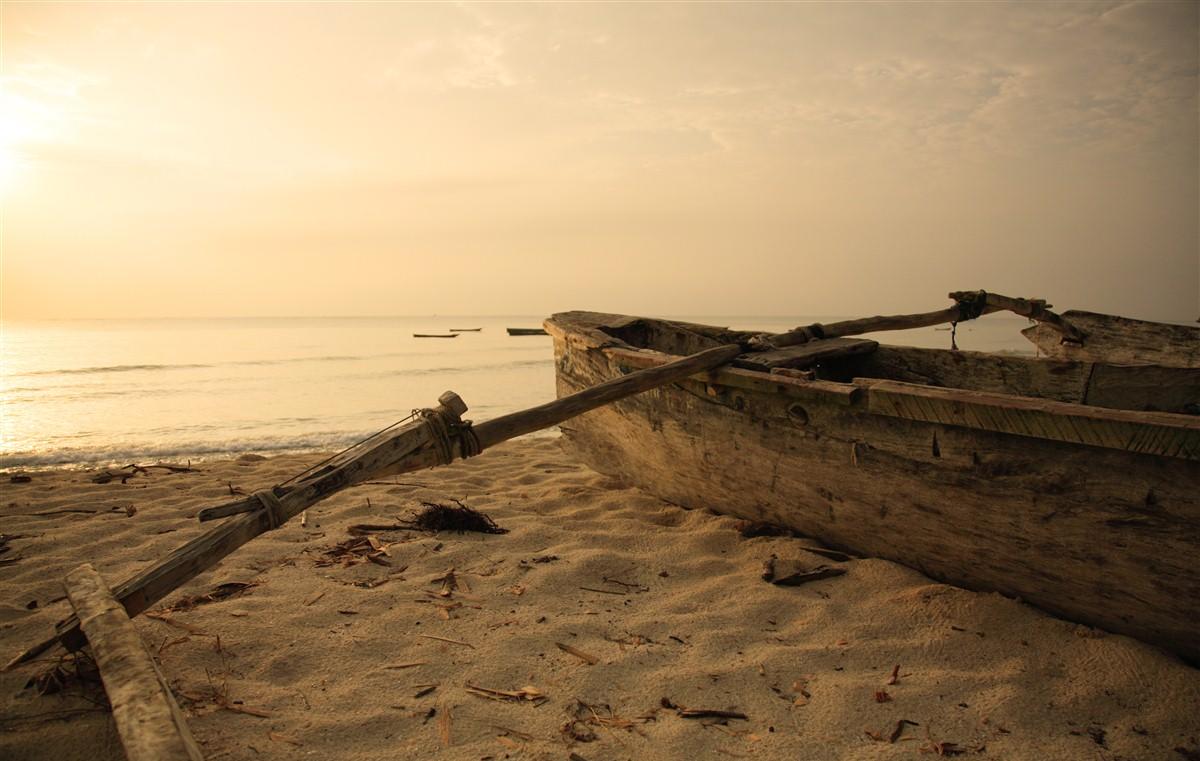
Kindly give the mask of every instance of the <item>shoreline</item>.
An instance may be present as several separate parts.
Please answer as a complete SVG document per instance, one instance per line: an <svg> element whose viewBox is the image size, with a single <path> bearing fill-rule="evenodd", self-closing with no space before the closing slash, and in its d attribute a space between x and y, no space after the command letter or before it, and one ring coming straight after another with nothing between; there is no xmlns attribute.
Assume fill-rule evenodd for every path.
<svg viewBox="0 0 1200 761"><path fill-rule="evenodd" d="M1200 728L1200 672L1142 642L1056 619L1017 601L940 584L894 563L869 558L840 563L846 574L793 588L768 585L760 576L766 558L808 567L831 562L798 548L806 539L740 536L735 519L705 510L685 510L614 482L563 455L555 437L512 441L469 460L341 492L309 511L307 527L295 520L253 541L155 606L161 617L138 616L135 624L176 693L207 758L292 758L301 754L358 761L386 756L447 758L672 758L924 758L942 748L984 758L1169 758L1196 749ZM12 541L0 567L0 645L6 658L44 635L65 610L60 579L85 560L114 585L199 533L195 511L228 500L232 486L249 493L281 481L321 458L317 454L251 457L206 460L196 473L157 472L97 485L76 470L32 470L29 484L7 484L0 512ZM108 714L75 689L40 697L22 685L57 657L0 675L0 756L105 761L124 757ZM355 523L387 524L424 502L454 498L486 513L510 532L500 535L379 531L383 564L342 550ZM252 585L227 598L186 608L179 602L230 581ZM663 703L736 712L748 719L690 719ZM530 686L547 700L486 697L471 687L514 692Z"/></svg>
<svg viewBox="0 0 1200 761"><path fill-rule="evenodd" d="M210 451L183 450L164 452L161 456L131 447L121 452L132 456L99 455L92 459L78 459L42 463L6 464L6 456L0 456L0 483L6 477L14 475L33 475L39 473L53 473L61 471L82 472L93 470L125 467L132 464L148 467L160 465L180 465L222 462L250 454L270 458L326 458L366 439L365 435L338 447L321 446L282 447L277 449L260 447L215 448ZM559 434L558 426L547 429L524 434L527 439L556 438Z"/></svg>

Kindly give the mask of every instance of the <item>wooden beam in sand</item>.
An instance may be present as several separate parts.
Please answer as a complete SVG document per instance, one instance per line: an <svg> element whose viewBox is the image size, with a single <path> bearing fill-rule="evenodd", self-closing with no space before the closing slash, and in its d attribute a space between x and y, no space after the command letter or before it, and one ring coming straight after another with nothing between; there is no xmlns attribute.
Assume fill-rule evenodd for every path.
<svg viewBox="0 0 1200 761"><path fill-rule="evenodd" d="M203 754L192 736L182 712L130 619L97 571L88 563L68 573L65 582L66 593L90 645L112 707L114 721L129 761L203 761Z"/></svg>

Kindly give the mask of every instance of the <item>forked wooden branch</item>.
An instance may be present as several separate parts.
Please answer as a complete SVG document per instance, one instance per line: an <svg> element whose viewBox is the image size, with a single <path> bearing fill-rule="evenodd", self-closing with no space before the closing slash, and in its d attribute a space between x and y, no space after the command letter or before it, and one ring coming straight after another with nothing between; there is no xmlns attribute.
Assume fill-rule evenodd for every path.
<svg viewBox="0 0 1200 761"><path fill-rule="evenodd" d="M1008 311L1047 324L1062 333L1064 340L1082 344L1085 337L1081 332L1050 309L1051 305L1042 300L1014 298L982 291L959 291L948 294L957 304L948 308L931 312L903 315L866 317L818 326L819 334L815 335L811 325L771 337L769 342L777 347L791 346L816 339L852 336L873 332L912 329L965 321L982 315L1000 311Z"/></svg>
<svg viewBox="0 0 1200 761"><path fill-rule="evenodd" d="M260 495L201 511L201 520L234 516L173 552L161 562L121 584L114 592L130 617L140 613L253 538L281 524L337 491L371 480L438 465L472 455L507 440L553 426L603 405L723 366L744 353L869 332L904 329L956 322L1003 308L1056 325L1066 336L1079 334L1041 303L980 292L951 293L959 304L945 310L920 314L872 317L820 326L819 336L808 327L742 344L725 344L655 367L641 370L539 406L474 425L470 436L460 417L467 407L453 391L443 394L432 416L462 435L440 440L435 424L426 418L379 434L343 453L315 472L303 475L294 485L279 486ZM5 670L29 660L57 643L76 650L84 643L76 620L74 616L59 623L54 636L23 652L5 666ZM971 315L962 303L970 299Z"/></svg>

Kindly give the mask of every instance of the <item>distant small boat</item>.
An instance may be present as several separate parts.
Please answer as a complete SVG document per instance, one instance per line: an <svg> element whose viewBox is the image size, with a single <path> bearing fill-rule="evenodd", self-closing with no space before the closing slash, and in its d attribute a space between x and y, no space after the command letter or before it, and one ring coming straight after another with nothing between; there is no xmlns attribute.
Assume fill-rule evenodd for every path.
<svg viewBox="0 0 1200 761"><path fill-rule="evenodd" d="M438 334L426 334L414 333L413 336L415 338L458 338L458 333Z"/></svg>
<svg viewBox="0 0 1200 761"><path fill-rule="evenodd" d="M547 335L549 334L544 329L538 328L507 328L507 331L510 336Z"/></svg>
<svg viewBox="0 0 1200 761"><path fill-rule="evenodd" d="M451 328L451 332L457 333L466 332L479 332L482 330L481 326L476 328L458 329Z"/></svg>

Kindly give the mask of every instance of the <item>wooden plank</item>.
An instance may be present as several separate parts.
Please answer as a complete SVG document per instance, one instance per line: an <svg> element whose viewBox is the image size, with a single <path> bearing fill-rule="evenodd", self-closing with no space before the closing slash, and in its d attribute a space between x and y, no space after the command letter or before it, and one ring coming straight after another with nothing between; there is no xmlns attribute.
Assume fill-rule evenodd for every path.
<svg viewBox="0 0 1200 761"><path fill-rule="evenodd" d="M1083 403L1096 406L1135 410L1149 410L1188 414L1200 414L1200 368L1189 368L1152 365L1114 365L1097 363L1093 366Z"/></svg>
<svg viewBox="0 0 1200 761"><path fill-rule="evenodd" d="M847 406L855 403L862 393L860 388L852 384L799 378L729 367L722 367L713 371L694 375L691 379L715 386L723 386L767 393L776 393L800 399L817 399ZM635 368L645 368L659 366L673 360L673 356L651 351L611 347L604 350L605 354L624 367Z"/></svg>
<svg viewBox="0 0 1200 761"><path fill-rule="evenodd" d="M870 353L878 347L878 342L867 339L842 338L815 340L802 344L781 349L744 355L736 359L733 363L735 367L768 372L774 368L806 369L824 361L836 358Z"/></svg>
<svg viewBox="0 0 1200 761"><path fill-rule="evenodd" d="M115 723L129 761L203 761L203 757L170 690L121 604L116 599L98 572L89 564L84 564L69 573L65 581L66 592L91 647L111 704Z"/></svg>
<svg viewBox="0 0 1200 761"><path fill-rule="evenodd" d="M1071 310L1062 315L1085 334L1082 345L1062 342L1062 335L1049 327L1041 324L1026 329L1021 332L1048 356L1052 357L1117 364L1151 364L1176 367L1200 368L1200 327L1192 325L1181 325L1158 323L1084 311Z"/></svg>
<svg viewBox="0 0 1200 761"><path fill-rule="evenodd" d="M868 389L868 410L872 413L892 417L1121 450L1200 461L1200 418L1166 413L1109 409L1033 398L983 392L936 388L887 380L855 379L855 383Z"/></svg>
<svg viewBox="0 0 1200 761"><path fill-rule="evenodd" d="M831 380L849 381L856 377L880 378L924 385L1038 397L1066 402L1083 403L1091 368L1089 363L980 352L881 345L875 352L854 357L824 369L821 374Z"/></svg>

